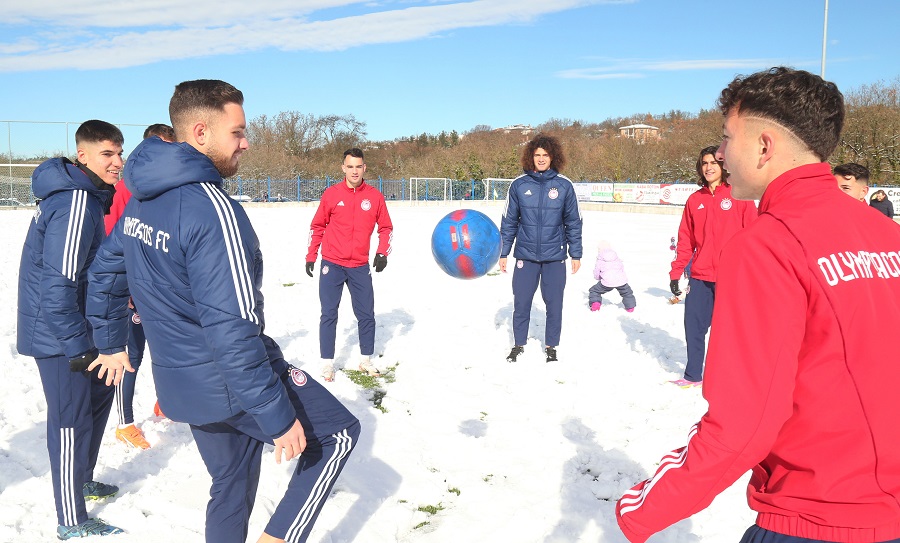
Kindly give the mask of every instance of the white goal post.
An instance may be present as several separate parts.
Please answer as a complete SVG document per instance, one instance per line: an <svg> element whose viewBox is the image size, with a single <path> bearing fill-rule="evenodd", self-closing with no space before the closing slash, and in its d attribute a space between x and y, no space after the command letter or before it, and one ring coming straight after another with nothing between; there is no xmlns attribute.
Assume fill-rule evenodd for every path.
<svg viewBox="0 0 900 543"><path fill-rule="evenodd" d="M449 200L451 195L450 189L452 181L448 178L410 177L410 200Z"/></svg>
<svg viewBox="0 0 900 543"><path fill-rule="evenodd" d="M500 178L486 178L483 180L484 188L484 200L505 200L508 192L509 187L513 180L514 179Z"/></svg>

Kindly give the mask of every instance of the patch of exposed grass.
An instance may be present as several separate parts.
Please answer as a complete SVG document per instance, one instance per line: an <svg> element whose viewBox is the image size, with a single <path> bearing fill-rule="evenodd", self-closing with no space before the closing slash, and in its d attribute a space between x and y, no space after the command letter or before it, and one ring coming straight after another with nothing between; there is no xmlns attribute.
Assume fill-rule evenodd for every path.
<svg viewBox="0 0 900 543"><path fill-rule="evenodd" d="M449 489L448 487L448 492L456 494L458 497L461 493L461 492L459 488L455 487L450 487Z"/></svg>
<svg viewBox="0 0 900 543"><path fill-rule="evenodd" d="M387 391L381 388L382 382L387 383L393 383L395 380L395 371L397 366L395 365L382 370L382 375L379 377L374 377L365 372L352 369L343 369L344 374L354 383L362 388L372 391L370 399L375 407L384 413L388 412L382 404L383 399L387 395Z"/></svg>
<svg viewBox="0 0 900 543"><path fill-rule="evenodd" d="M414 526L414 530L417 529L421 528L430 524L430 522L426 521L424 521Z"/></svg>
<svg viewBox="0 0 900 543"><path fill-rule="evenodd" d="M443 505L440 502L436 505L429 505L419 506L416 511L424 512L429 515L433 515L444 509Z"/></svg>
<svg viewBox="0 0 900 543"><path fill-rule="evenodd" d="M291 287L295 285L297 283L291 282L289 283L284 283L283 286L286 287Z"/></svg>

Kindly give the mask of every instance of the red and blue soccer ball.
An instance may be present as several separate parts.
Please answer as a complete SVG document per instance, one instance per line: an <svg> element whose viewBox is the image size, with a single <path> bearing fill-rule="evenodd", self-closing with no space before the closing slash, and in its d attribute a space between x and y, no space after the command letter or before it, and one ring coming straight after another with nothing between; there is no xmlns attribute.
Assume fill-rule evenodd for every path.
<svg viewBox="0 0 900 543"><path fill-rule="evenodd" d="M499 230L493 221L483 213L469 209L460 209L445 216L437 223L432 236L432 254L439 267L450 276L462 279L474 279L484 275L498 263L501 247Z"/></svg>

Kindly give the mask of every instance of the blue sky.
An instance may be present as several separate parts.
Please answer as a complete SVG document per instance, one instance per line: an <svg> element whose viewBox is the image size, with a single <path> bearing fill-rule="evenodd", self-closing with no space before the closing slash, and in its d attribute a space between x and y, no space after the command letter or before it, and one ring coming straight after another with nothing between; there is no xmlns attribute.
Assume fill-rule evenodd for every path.
<svg viewBox="0 0 900 543"><path fill-rule="evenodd" d="M391 139L427 132L466 131L478 125L538 124L552 118L598 122L611 117L713 107L718 92L736 75L783 64L820 73L825 0L755 0L751 3L659 0L373 0L242 0L161 0L127 3L74 0L28 0L4 7L0 30L0 120L81 121L95 117L126 126L126 152L136 144L144 125L168 121L167 106L174 85L186 79L213 78L226 80L244 91L248 118L291 110L315 114L351 114L366 123L369 140ZM900 77L900 50L896 35L900 17L899 0L830 0L826 76L844 90ZM67 136L63 125L0 124L0 148L24 155L36 139L45 141L41 149L62 149Z"/></svg>

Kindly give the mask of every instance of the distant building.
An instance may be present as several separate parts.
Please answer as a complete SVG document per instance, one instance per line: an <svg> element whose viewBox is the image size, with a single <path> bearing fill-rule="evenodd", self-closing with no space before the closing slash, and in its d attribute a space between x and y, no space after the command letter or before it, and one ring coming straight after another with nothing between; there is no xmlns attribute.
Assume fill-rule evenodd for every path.
<svg viewBox="0 0 900 543"><path fill-rule="evenodd" d="M498 128L494 129L494 131L499 132L506 134L517 132L525 136L532 134L535 130L531 125L521 124L511 125L506 127Z"/></svg>
<svg viewBox="0 0 900 543"><path fill-rule="evenodd" d="M648 140L656 140L660 139L659 129L660 128L644 124L634 124L618 128L620 137L634 139L642 143Z"/></svg>

